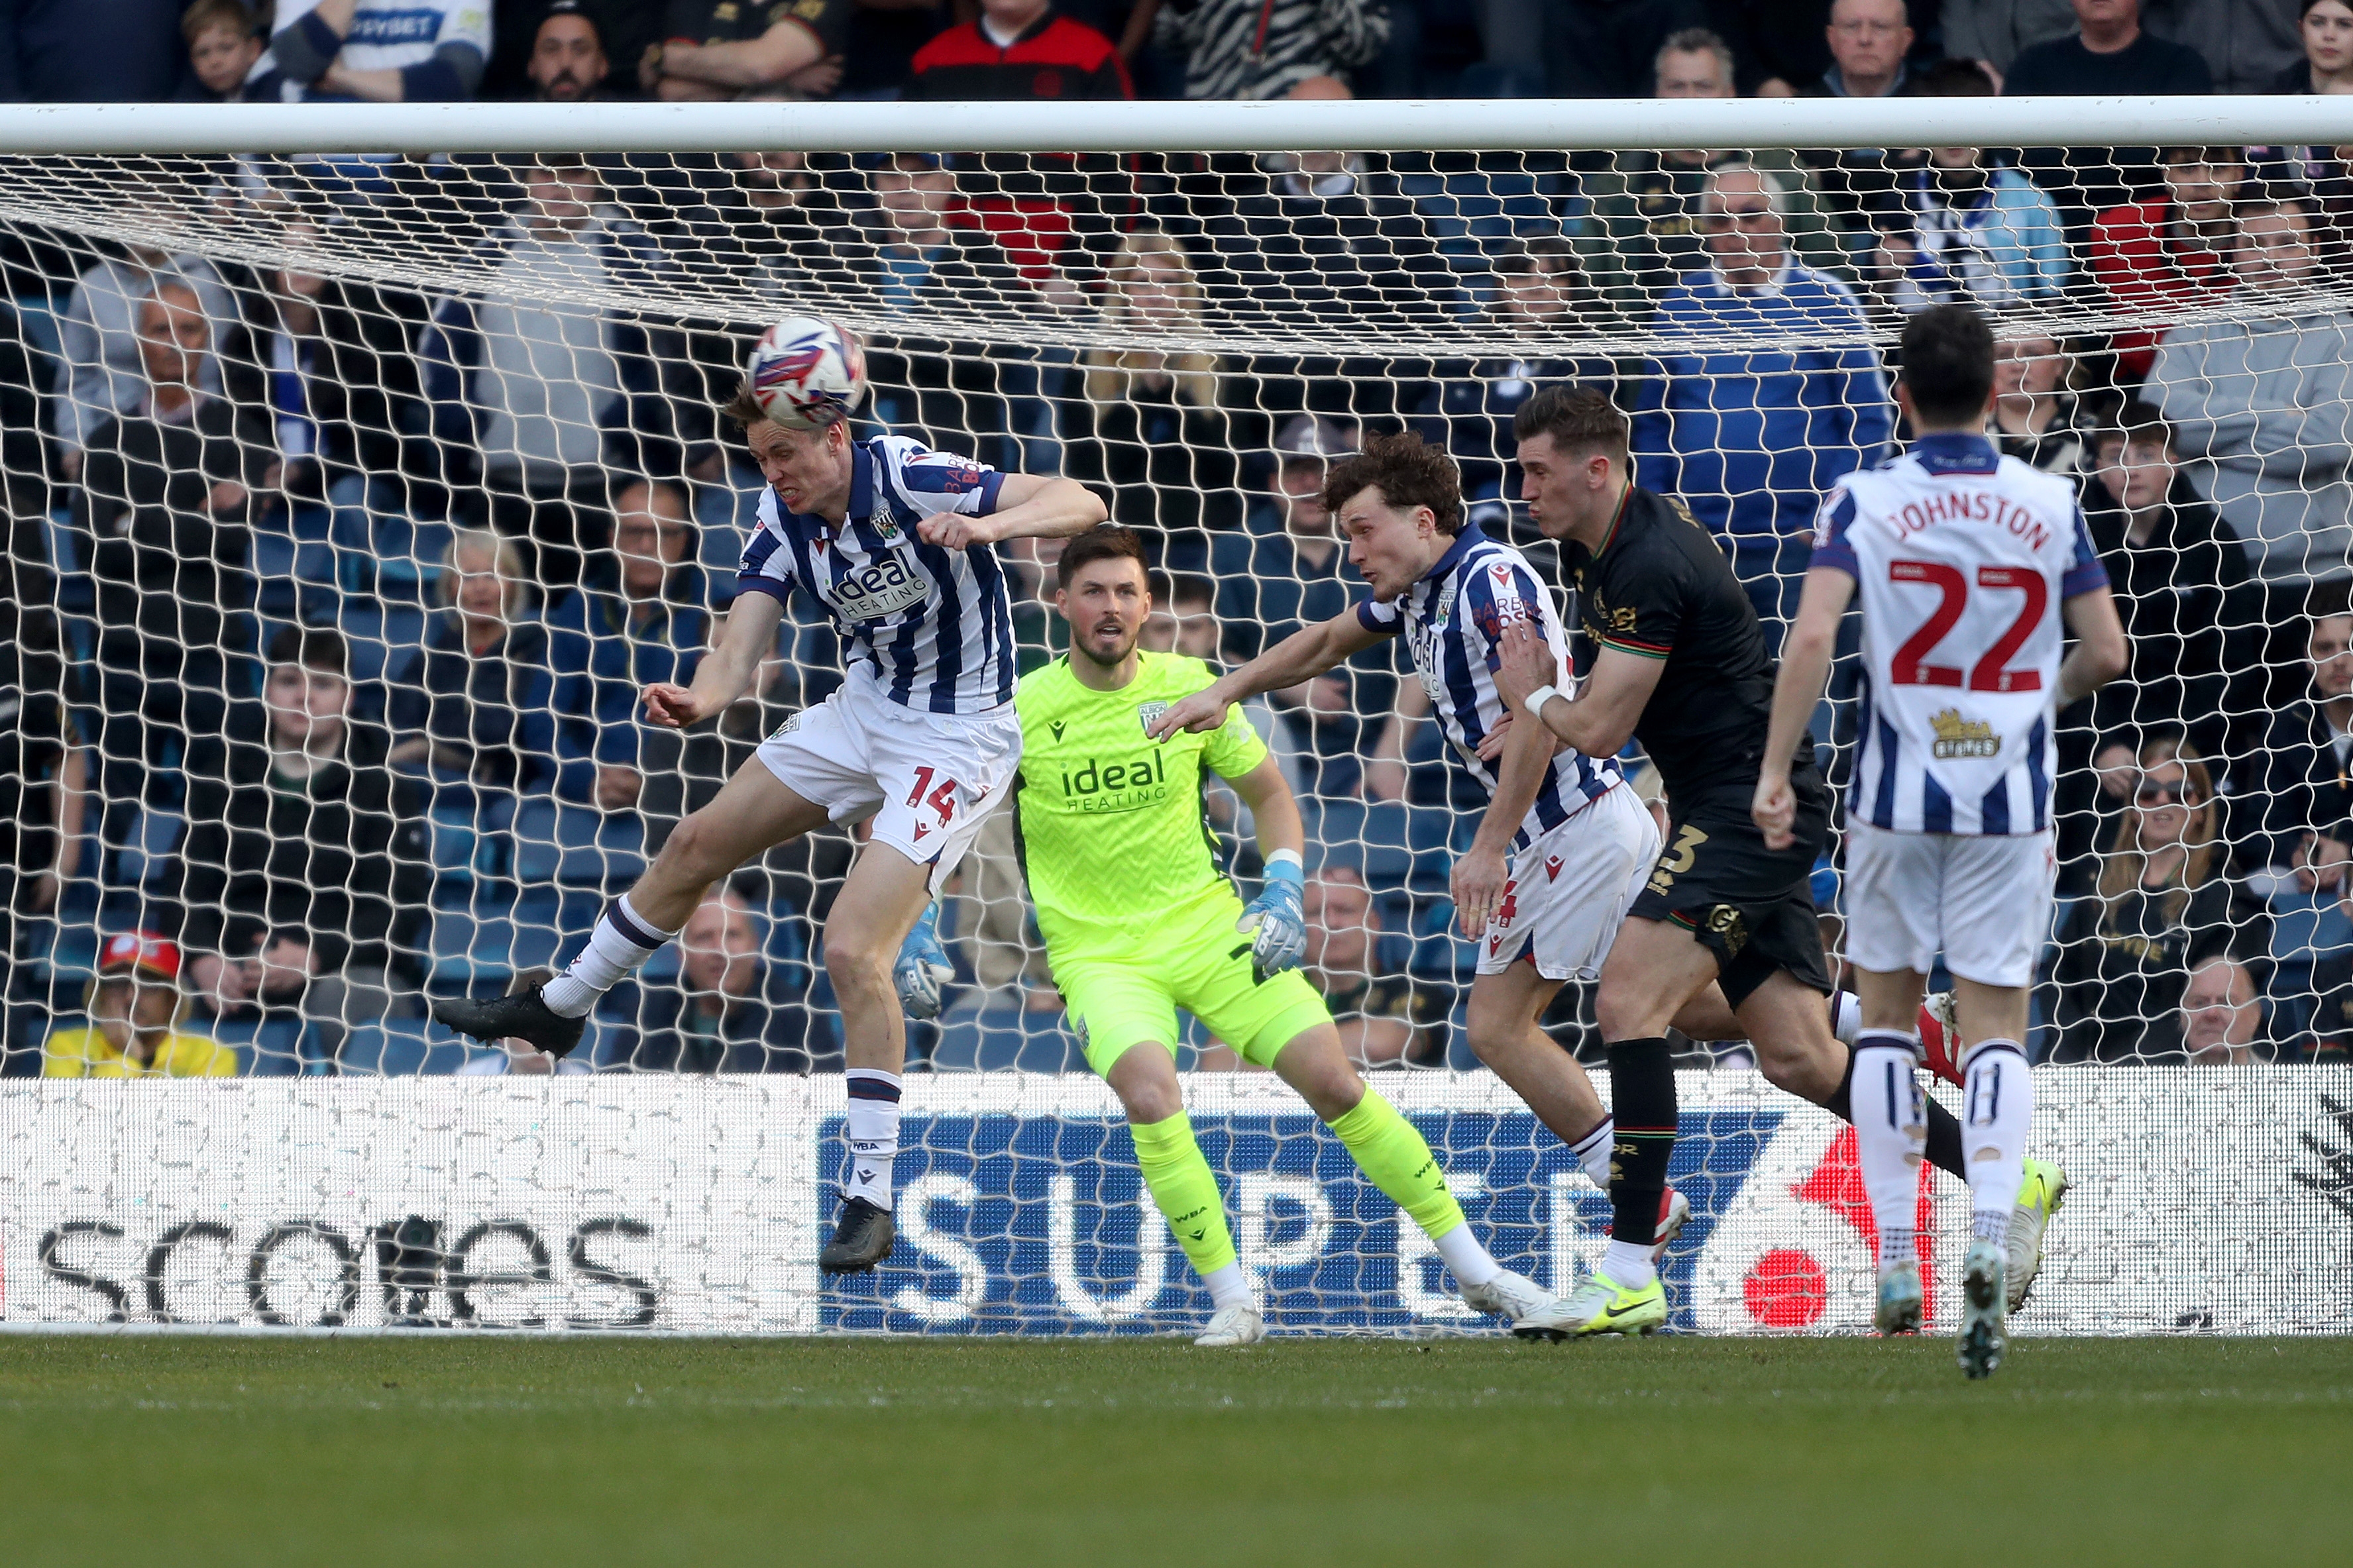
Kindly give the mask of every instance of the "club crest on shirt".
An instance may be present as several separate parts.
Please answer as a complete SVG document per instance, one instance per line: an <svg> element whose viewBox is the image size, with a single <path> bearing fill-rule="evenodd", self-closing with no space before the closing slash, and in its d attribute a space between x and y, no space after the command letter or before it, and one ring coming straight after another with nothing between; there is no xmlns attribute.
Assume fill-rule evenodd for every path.
<svg viewBox="0 0 2353 1568"><path fill-rule="evenodd" d="M1137 714L1140 726L1147 735L1155 722L1169 710L1170 704L1162 700L1154 700L1138 704Z"/></svg>
<svg viewBox="0 0 2353 1568"><path fill-rule="evenodd" d="M1450 576L1440 589L1434 613L1430 618L1432 630L1441 629L1448 625L1458 596L1458 582Z"/></svg>
<svg viewBox="0 0 2353 1568"><path fill-rule="evenodd" d="M888 510L876 512L871 521L878 535L886 545L897 545L903 536L900 526Z"/></svg>
<svg viewBox="0 0 2353 1568"><path fill-rule="evenodd" d="M1597 628L1623 635L1632 635L1639 627L1639 611L1631 605L1610 606L1597 590L1591 594L1588 620Z"/></svg>
<svg viewBox="0 0 2353 1568"><path fill-rule="evenodd" d="M1988 722L1963 719L1956 709L1949 708L1932 716L1929 721L1936 737L1931 747L1932 755L1940 760L1991 758L1999 754L2002 740Z"/></svg>

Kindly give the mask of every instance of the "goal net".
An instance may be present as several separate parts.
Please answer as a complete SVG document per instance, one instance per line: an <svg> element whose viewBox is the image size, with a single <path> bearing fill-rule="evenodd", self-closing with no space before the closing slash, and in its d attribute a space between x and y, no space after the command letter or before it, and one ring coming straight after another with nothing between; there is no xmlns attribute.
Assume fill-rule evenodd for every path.
<svg viewBox="0 0 2353 1568"><path fill-rule="evenodd" d="M1601 386L1631 416L1641 482L1679 497L1723 545L1776 640L1794 606L1822 492L1903 447L1891 351L1909 311L1959 300L1996 318L2000 448L2076 485L2135 646L2129 678L2062 716L2055 809L2061 896L2034 997L2055 1142L2152 1181L2179 1139L2243 1114L2295 1147L2264 1223L2319 1248L2347 1199L2342 1061L2353 981L2348 732L2353 732L2353 298L2345 288L2353 184L2328 104L2221 100L2209 115L1982 100L1876 104L1132 106L1127 121L823 110L451 113L427 119L96 118L80 151L27 120L0 168L0 472L11 518L0 663L9 1071L296 1079L514 1078L546 1065L458 1040L423 1016L427 997L494 994L571 956L603 906L779 722L840 683L842 641L816 604L796 603L751 697L683 736L643 721L642 685L685 678L723 622L763 481L720 409L753 337L783 314L829 315L863 337L871 392L856 420L996 466L1082 479L1149 543L1158 605L1145 643L1230 665L1363 596L1318 494L1325 466L1376 433L1413 430L1454 458L1470 522L1558 574L1519 496L1512 414L1546 384ZM943 921L958 967L940 1021L911 1027L909 1268L820 1304L813 1279L763 1284L762 1238L813 1231L836 1173L840 1033L818 935L857 836L826 832L751 864L598 1013L562 1085L246 1086L159 1130L141 1101L8 1097L6 1127L60 1162L9 1234L58 1318L631 1324L662 1271L707 1270L668 1327L1166 1327L1199 1307L1060 1011L1002 813L956 877ZM1250 706L1307 816L1311 972L1357 1055L1423 1123L1512 1266L1566 1283L1597 1239L1607 1205L1469 1051L1462 1011L1477 949L1456 930L1447 879L1484 807L1399 649ZM1689 1328L1851 1326L1869 1259L1850 1136L1760 1084L1746 1047L1688 1046L1682 1180L1714 1187L1673 1282ZM1179 1046L1245 1247L1290 1327L1445 1326L1438 1274L1307 1117L1191 1026ZM2124 1193L2079 1275L2146 1292L2130 1327L2242 1321L2219 1300L2168 1308L2155 1284L2195 1221L2150 1241ZM1050 603L1052 545L1006 546L1024 671L1067 646ZM1812 733L1835 784L1856 749L1856 670L1844 651ZM1260 873L1246 811L1222 790L1204 808L1237 879ZM1563 1048L1599 1058L1586 988L1568 985L1543 1021ZM268 1217L211 1221L191 1193L274 1191ZM522 1105L570 1107L564 1150L531 1152ZM724 1194L680 1240L631 1203L686 1215L692 1183ZM1814 879L1832 952L1841 936L1837 853ZM141 1174L110 1185L84 1163L101 1145ZM180 1226L121 1220L135 1188ZM435 153L316 152L375 137Z"/></svg>

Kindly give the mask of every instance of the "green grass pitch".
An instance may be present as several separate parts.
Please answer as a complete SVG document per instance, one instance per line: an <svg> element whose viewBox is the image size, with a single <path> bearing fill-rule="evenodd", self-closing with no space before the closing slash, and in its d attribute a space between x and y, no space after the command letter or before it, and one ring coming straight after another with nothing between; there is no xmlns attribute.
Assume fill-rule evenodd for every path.
<svg viewBox="0 0 2353 1568"><path fill-rule="evenodd" d="M541 1341L456 1336L293 1341L111 1336L0 1338L0 1528L10 1564L263 1564L904 1563L919 1568L997 1564L1860 1563L2329 1563L2353 1556L2353 1341L2026 1341L1989 1384L1966 1383L1946 1342L1664 1340L1547 1347L1503 1341L1279 1342L1243 1352L1201 1352L1173 1340Z"/></svg>

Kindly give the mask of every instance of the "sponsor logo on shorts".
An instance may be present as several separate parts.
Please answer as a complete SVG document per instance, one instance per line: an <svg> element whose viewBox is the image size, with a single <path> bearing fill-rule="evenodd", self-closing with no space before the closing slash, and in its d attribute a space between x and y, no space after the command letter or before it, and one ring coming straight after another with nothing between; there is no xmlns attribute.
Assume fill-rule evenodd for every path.
<svg viewBox="0 0 2353 1568"><path fill-rule="evenodd" d="M1991 758L1999 754L2002 741L1988 722L1963 719L1957 710L1949 708L1932 716L1930 721L1936 737L1931 747L1932 755L1940 760Z"/></svg>
<svg viewBox="0 0 2353 1568"><path fill-rule="evenodd" d="M1545 864L1548 882L1556 881L1564 863L1563 858L1557 855L1551 855L1546 858Z"/></svg>
<svg viewBox="0 0 2353 1568"><path fill-rule="evenodd" d="M1748 939L1744 918L1737 908L1728 905L1715 905L1707 911L1704 929L1721 939L1727 957L1737 956L1745 947Z"/></svg>

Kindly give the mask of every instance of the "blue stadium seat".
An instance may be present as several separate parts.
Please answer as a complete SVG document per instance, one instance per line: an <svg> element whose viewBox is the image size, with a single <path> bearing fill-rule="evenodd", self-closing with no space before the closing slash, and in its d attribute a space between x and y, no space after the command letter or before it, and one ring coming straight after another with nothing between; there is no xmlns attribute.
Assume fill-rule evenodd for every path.
<svg viewBox="0 0 2353 1568"><path fill-rule="evenodd" d="M346 1037L338 1063L343 1076L407 1077L454 1074L471 1054L465 1042L444 1027L422 1018L401 1017L353 1028Z"/></svg>
<svg viewBox="0 0 2353 1568"><path fill-rule="evenodd" d="M342 605L337 619L348 645L353 681L365 683L402 677L423 643L427 628L427 611L417 608L351 598Z"/></svg>
<svg viewBox="0 0 2353 1568"><path fill-rule="evenodd" d="M512 892L492 882L448 887L438 891L428 915L427 989L437 995L496 994L510 978L514 969L515 902Z"/></svg>
<svg viewBox="0 0 2353 1568"><path fill-rule="evenodd" d="M1062 1026L1060 1016L1000 1005L954 1008L939 1020L939 1038L931 1058L934 1071L1019 1070L1055 1073L1081 1070L1085 1064L1076 1041Z"/></svg>

